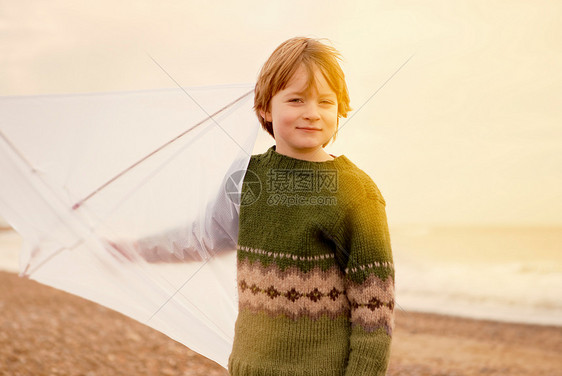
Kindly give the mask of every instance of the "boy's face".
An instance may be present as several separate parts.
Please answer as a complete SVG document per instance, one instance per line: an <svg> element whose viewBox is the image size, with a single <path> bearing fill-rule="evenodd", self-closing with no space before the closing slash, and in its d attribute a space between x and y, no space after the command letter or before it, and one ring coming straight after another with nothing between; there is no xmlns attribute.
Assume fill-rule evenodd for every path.
<svg viewBox="0 0 562 376"><path fill-rule="evenodd" d="M338 112L337 95L330 87L322 74L316 67L315 72L315 83L306 92L306 86L308 75L306 68L302 65L292 77L285 88L274 95L271 100L270 111L262 113L266 120L272 122L276 145L276 151L295 158L309 160L327 160L332 158L323 150L322 145L328 142L335 133L338 119Z"/></svg>

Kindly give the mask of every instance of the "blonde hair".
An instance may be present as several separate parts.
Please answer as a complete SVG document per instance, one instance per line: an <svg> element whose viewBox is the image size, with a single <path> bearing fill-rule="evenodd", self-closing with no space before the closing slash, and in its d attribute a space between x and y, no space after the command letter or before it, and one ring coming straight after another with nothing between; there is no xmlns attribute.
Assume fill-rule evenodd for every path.
<svg viewBox="0 0 562 376"><path fill-rule="evenodd" d="M269 111L272 97L278 92L284 89L298 68L302 65L306 68L308 74L307 89L315 83L314 68L318 68L323 75L332 90L336 93L338 105L338 126L340 117L347 117L348 112L351 111L349 94L344 74L337 60L341 60L341 55L334 47L324 44L318 39L303 37L296 37L288 40L279 45L264 64L259 74L255 88L254 105L254 110L263 128L274 138L272 123L267 121L261 116L261 112ZM337 129L331 140L335 140ZM327 146L328 142L321 147Z"/></svg>

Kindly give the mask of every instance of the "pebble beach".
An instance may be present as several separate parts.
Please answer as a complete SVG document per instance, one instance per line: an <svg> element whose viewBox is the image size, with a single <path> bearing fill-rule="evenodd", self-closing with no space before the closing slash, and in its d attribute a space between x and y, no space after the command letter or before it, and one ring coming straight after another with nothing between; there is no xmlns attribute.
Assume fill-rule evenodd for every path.
<svg viewBox="0 0 562 376"><path fill-rule="evenodd" d="M123 315L86 300L18 276L14 273L0 271L0 375L135 375L228 376L227 371L217 364L164 335ZM387 375L467 375L558 375L562 366L562 327L508 323L397 310L390 365Z"/></svg>

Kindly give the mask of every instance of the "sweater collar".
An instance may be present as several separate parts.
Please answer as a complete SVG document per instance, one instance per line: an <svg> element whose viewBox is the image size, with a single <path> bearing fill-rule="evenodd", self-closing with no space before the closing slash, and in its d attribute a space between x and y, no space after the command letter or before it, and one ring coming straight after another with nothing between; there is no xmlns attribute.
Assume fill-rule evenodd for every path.
<svg viewBox="0 0 562 376"><path fill-rule="evenodd" d="M273 145L263 154L266 159L276 166L280 168L302 169L309 168L307 169L316 168L324 169L327 168L334 168L343 167L349 164L348 158L344 155L338 156L331 160L323 161L309 161L288 156L277 152L276 149L276 145Z"/></svg>

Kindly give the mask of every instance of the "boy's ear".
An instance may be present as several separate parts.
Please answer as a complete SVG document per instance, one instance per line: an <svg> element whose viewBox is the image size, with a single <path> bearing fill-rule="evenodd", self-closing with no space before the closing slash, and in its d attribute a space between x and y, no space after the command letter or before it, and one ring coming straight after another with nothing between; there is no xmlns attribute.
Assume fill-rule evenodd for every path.
<svg viewBox="0 0 562 376"><path fill-rule="evenodd" d="M260 109L260 114L264 120L268 122L272 122L271 115L271 114L272 113L261 110Z"/></svg>

